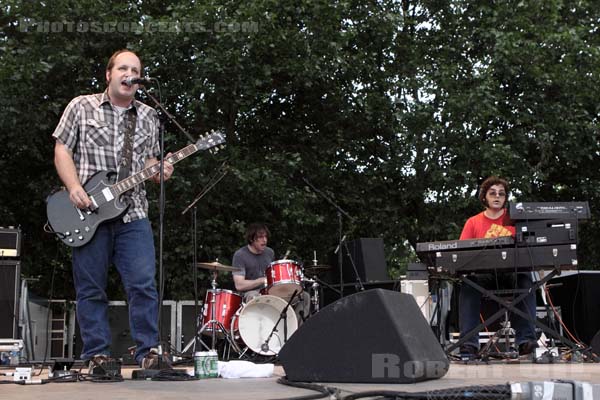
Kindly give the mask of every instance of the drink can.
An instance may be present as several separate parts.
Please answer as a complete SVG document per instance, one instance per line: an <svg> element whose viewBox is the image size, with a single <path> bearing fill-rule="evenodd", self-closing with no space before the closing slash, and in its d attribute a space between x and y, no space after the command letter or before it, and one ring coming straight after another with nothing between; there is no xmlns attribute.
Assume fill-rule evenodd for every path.
<svg viewBox="0 0 600 400"><path fill-rule="evenodd" d="M194 376L198 379L204 379L209 377L207 373L205 366L207 361L209 357L209 352L194 352Z"/></svg>
<svg viewBox="0 0 600 400"><path fill-rule="evenodd" d="M206 368L206 372L209 378L214 378L218 377L218 355L216 351L217 350L210 350L208 353L208 358Z"/></svg>

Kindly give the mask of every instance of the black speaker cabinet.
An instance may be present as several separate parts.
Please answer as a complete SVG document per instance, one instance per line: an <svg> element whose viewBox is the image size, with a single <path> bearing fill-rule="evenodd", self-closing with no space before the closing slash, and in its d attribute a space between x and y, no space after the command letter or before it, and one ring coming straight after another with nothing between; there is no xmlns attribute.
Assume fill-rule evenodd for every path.
<svg viewBox="0 0 600 400"><path fill-rule="evenodd" d="M363 283L389 280L386 263L384 249L383 238L360 238L358 239L346 242L342 245L343 263L343 279L345 283L352 283L356 281L356 274L352 265L353 261L359 276Z"/></svg>
<svg viewBox="0 0 600 400"><path fill-rule="evenodd" d="M203 306L203 301L198 301L198 308L196 311L195 301L191 300L186 300L177 302L177 325L176 329L177 339L175 343L176 349L181 352L195 337L196 333L196 325L198 318L198 316L202 314ZM189 351L194 348L190 348Z"/></svg>
<svg viewBox="0 0 600 400"><path fill-rule="evenodd" d="M343 298L328 306L308 319L289 339L278 354L289 381L322 382L393 383L410 383L440 378L448 371L449 361L412 296L407 294L381 289L372 289Z"/></svg>
<svg viewBox="0 0 600 400"><path fill-rule="evenodd" d="M123 364L129 364L136 362L126 356L129 354L128 348L136 345L131 335L131 331L129 323L129 309L128 304L124 301L109 301L108 310L108 316L111 332L112 342L110 350L111 355L116 358L123 358ZM176 303L170 300L164 300L162 307L162 321L161 326L160 339L174 343L175 337ZM77 322L75 332L74 357L80 357L83 346L79 329L79 325Z"/></svg>
<svg viewBox="0 0 600 400"><path fill-rule="evenodd" d="M20 265L19 261L13 260L0 260L0 338L15 339L19 338L18 326L19 304L20 282Z"/></svg>
<svg viewBox="0 0 600 400"><path fill-rule="evenodd" d="M600 297L596 294L600 285L600 271L579 271L576 273L564 272L560 275L551 279L549 283L552 298L554 306L560 306L563 320L567 328L584 343L589 344L600 329L600 313L597 312L600 308Z"/></svg>

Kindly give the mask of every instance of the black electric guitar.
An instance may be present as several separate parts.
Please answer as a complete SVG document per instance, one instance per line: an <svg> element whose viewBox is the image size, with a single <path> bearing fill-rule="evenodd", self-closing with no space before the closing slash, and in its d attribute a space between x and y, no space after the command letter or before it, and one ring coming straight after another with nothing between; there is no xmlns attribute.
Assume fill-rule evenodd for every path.
<svg viewBox="0 0 600 400"><path fill-rule="evenodd" d="M120 181L115 183L117 173L113 171L101 171L94 174L83 186L93 204L87 209L80 209L74 206L69 197L69 192L65 189L55 192L47 198L47 212L48 224L54 233L67 245L73 247L79 247L85 245L93 238L98 226L104 222L121 217L127 210L129 206L120 200L122 194L143 182L158 173L160 169L160 163L156 163ZM169 163L174 164L200 150L207 150L219 145L225 141L222 133L212 132L200 138L197 142L178 151L165 159Z"/></svg>

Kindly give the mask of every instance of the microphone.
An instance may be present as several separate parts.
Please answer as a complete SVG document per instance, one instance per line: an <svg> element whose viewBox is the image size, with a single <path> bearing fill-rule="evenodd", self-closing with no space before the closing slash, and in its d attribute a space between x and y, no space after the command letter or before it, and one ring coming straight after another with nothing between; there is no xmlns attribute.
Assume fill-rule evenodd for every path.
<svg viewBox="0 0 600 400"><path fill-rule="evenodd" d="M151 78L147 76L145 77L130 77L126 78L124 82L127 86L131 86L135 84L146 85L151 83Z"/></svg>
<svg viewBox="0 0 600 400"><path fill-rule="evenodd" d="M288 248L283 258L284 260L288 260L287 259L290 253L290 251Z"/></svg>

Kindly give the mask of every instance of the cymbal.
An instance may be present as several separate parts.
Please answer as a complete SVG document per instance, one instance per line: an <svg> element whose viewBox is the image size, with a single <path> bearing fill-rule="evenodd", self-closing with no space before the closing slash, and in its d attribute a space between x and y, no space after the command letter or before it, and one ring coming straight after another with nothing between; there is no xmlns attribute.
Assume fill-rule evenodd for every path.
<svg viewBox="0 0 600 400"><path fill-rule="evenodd" d="M235 267L222 264L218 262L200 262L196 264L198 267L209 270L216 271L232 272L238 270Z"/></svg>
<svg viewBox="0 0 600 400"><path fill-rule="evenodd" d="M323 272L332 268L330 265L310 265L304 267L304 272L310 274L317 274Z"/></svg>

